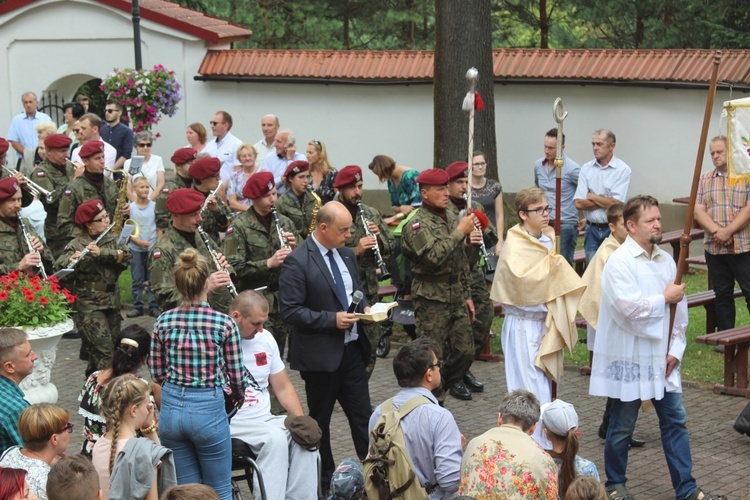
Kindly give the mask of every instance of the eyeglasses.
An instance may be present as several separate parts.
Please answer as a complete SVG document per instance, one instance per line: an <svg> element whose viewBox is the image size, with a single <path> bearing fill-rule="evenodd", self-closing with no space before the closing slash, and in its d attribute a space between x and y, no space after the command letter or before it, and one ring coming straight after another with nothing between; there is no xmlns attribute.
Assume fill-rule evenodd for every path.
<svg viewBox="0 0 750 500"><path fill-rule="evenodd" d="M152 147L152 143L148 142L150 143L140 143L136 145L139 147Z"/></svg>
<svg viewBox="0 0 750 500"><path fill-rule="evenodd" d="M67 431L68 433L72 433L74 428L74 424L70 422L69 422L57 433L62 433Z"/></svg>
<svg viewBox="0 0 750 500"><path fill-rule="evenodd" d="M105 113L114 113L120 110L116 109L105 109Z"/></svg>
<svg viewBox="0 0 750 500"><path fill-rule="evenodd" d="M76 134L81 132L81 130L79 129L73 129L73 132L76 133Z"/></svg>
<svg viewBox="0 0 750 500"><path fill-rule="evenodd" d="M223 124L223 122L209 121L211 122L209 122L211 126L215 126L219 124Z"/></svg>
<svg viewBox="0 0 750 500"><path fill-rule="evenodd" d="M525 210L525 212L530 213L534 212L535 213L542 215L546 214L545 213L549 214L550 212L550 206L545 206L547 207L543 207L531 210Z"/></svg>
<svg viewBox="0 0 750 500"><path fill-rule="evenodd" d="M106 220L109 220L109 215L106 215L96 219L91 220L93 221L91 222L98 222Z"/></svg>
<svg viewBox="0 0 750 500"><path fill-rule="evenodd" d="M311 142L316 145L319 146L321 146L321 142L317 140L312 140Z"/></svg>
<svg viewBox="0 0 750 500"><path fill-rule="evenodd" d="M475 162L477 163L472 163L472 166L477 167L484 167L488 164L485 162Z"/></svg>
<svg viewBox="0 0 750 500"><path fill-rule="evenodd" d="M440 369L442 369L444 365L444 360L438 360L437 363L433 364L428 367L428 369L433 369L431 368L437 367Z"/></svg>

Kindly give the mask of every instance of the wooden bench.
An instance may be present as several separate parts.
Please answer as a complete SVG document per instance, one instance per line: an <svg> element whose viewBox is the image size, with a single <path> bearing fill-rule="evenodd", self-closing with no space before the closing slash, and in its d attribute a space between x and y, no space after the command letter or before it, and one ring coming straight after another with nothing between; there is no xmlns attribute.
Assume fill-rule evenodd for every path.
<svg viewBox="0 0 750 500"><path fill-rule="evenodd" d="M719 345L724 346L724 384L715 384L714 392L719 393L744 396L750 398L750 390L748 386L748 350L750 346L750 325L696 337L696 342L711 345Z"/></svg>

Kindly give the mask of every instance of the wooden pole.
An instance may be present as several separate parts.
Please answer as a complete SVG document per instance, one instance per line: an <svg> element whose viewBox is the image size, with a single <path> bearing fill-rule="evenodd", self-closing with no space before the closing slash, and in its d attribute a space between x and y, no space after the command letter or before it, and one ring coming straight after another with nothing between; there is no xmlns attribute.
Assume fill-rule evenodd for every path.
<svg viewBox="0 0 750 500"><path fill-rule="evenodd" d="M465 98L463 103L462 108L469 111L469 126L468 149L468 167L467 171L469 182L469 188L467 192L467 209L471 208L472 191L471 186L473 163L474 137L475 105L475 97L474 95L478 80L478 73L477 69L472 67L466 72L466 78L470 88L469 92Z"/></svg>

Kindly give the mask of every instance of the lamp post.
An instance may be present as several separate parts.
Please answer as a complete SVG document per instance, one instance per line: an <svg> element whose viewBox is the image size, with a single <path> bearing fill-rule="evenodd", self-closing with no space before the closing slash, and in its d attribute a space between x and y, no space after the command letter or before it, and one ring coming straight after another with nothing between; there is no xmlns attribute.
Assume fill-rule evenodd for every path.
<svg viewBox="0 0 750 500"><path fill-rule="evenodd" d="M138 0L132 0L132 18L134 34L135 65L135 70L142 70L141 38L140 37L140 12Z"/></svg>

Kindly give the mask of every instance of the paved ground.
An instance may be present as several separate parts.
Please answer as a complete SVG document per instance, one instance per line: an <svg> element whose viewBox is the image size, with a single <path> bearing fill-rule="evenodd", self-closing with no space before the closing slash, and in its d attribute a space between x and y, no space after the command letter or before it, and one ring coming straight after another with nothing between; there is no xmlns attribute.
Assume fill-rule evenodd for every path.
<svg viewBox="0 0 750 500"><path fill-rule="evenodd" d="M685 384L684 401L687 410L695 475L700 486L707 491L724 493L733 499L750 498L750 475L746 471L750 460L750 438L738 435L732 428L735 419L747 403L748 399L715 394L694 384ZM658 420L652 410L639 418L635 435L648 441L644 448L630 450L628 489L638 498L669 499L674 497L664 456L659 440ZM486 392L474 396L474 401L466 402L448 398L445 405L453 412L462 432L469 440L495 425L497 405L505 387L503 363L476 362L471 371L486 383ZM581 455L595 462L604 480L603 455L603 442L596 435L605 399L588 396L588 379L570 369L559 389L559 397L573 404L579 413L581 438ZM69 452L80 451L82 418L77 415L77 397L84 380L85 363L77 359L80 341L62 339L59 345L57 360L51 375L60 393L59 402L71 412L76 428L72 437ZM391 360L397 348L395 344L389 358L379 360L370 383L371 398L375 406L391 396L398 390L391 368ZM336 461L355 456L346 418L338 406L332 419L333 448ZM291 377L305 406L302 384L297 372L291 371ZM149 330L154 319L143 317L136 321Z"/></svg>

